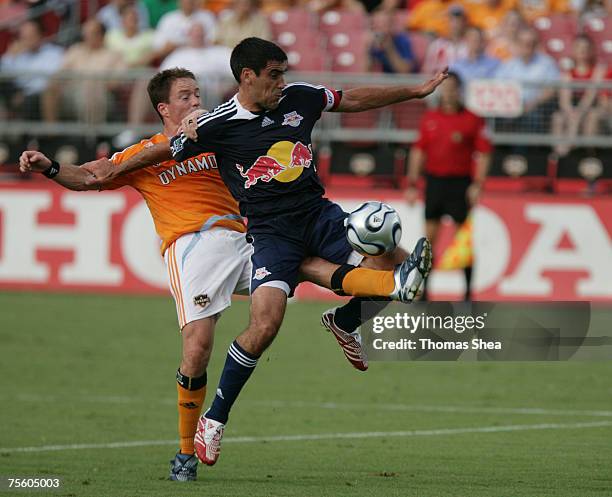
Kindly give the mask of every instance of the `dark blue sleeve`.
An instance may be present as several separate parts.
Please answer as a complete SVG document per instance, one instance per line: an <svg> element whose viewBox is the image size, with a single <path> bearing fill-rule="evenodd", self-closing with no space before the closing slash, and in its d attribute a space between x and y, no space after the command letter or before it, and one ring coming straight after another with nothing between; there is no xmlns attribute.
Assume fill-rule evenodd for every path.
<svg viewBox="0 0 612 497"><path fill-rule="evenodd" d="M342 97L342 91L331 89L321 85L313 85L306 83L294 83L286 86L283 93L289 98L299 100L301 111L315 114L317 120L323 111L332 111L338 106Z"/></svg>

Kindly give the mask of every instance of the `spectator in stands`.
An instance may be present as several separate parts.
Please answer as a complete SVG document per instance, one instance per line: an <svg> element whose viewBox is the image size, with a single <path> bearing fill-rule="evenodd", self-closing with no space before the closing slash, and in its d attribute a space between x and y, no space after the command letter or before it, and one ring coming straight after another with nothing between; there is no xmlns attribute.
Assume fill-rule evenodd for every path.
<svg viewBox="0 0 612 497"><path fill-rule="evenodd" d="M555 89L548 87L542 87L543 82L557 80L560 74L555 62L550 56L538 51L539 39L537 31L532 28L525 28L518 34L517 56L502 64L496 73L496 79L515 80L523 84L522 94L523 98L523 114L518 118L507 120L500 120L500 126L508 125L511 130L527 132L537 131L542 132L549 129L548 122L555 106Z"/></svg>
<svg viewBox="0 0 612 497"><path fill-rule="evenodd" d="M450 28L448 37L439 38L433 41L427 50L421 72L425 74L433 74L442 69L449 66L457 60L467 56L467 49L465 41L465 36L468 25L464 9L461 6L455 5L450 7L448 11L449 23Z"/></svg>
<svg viewBox="0 0 612 497"><path fill-rule="evenodd" d="M419 128L419 137L410 149L408 178L409 186L406 192L406 198L410 205L418 199L417 182L423 171L426 179L425 202L426 237L435 245L442 215L450 215L457 226L465 222L471 207L478 202L481 188L486 178L491 160L492 145L487 137L484 120L464 108L461 98L461 80L455 73L449 72L448 78L440 87L440 108L426 112L423 116ZM466 284L465 300L470 300L471 293L472 265L464 268ZM422 299L427 300L427 286Z"/></svg>
<svg viewBox="0 0 612 497"><path fill-rule="evenodd" d="M449 35L450 31L448 12L450 7L454 5L454 0L421 0L410 10L407 22L408 29L432 34L439 37L445 37Z"/></svg>
<svg viewBox="0 0 612 497"><path fill-rule="evenodd" d="M469 27L466 33L465 39L467 50L467 57L459 59L454 63L450 67L452 71L458 74L465 85L469 84L469 81L473 79L485 79L493 77L499 65L500 61L485 54L486 43L484 33L480 28L474 27Z"/></svg>
<svg viewBox="0 0 612 497"><path fill-rule="evenodd" d="M483 30L488 37L494 36L502 21L509 11L513 9L516 0L467 0L464 5L467 12L470 24Z"/></svg>
<svg viewBox="0 0 612 497"><path fill-rule="evenodd" d="M115 29L106 33L105 40L106 47L115 52L120 54L127 67L134 68L146 67L150 64L154 56L153 45L154 31L149 29L142 31L140 29L138 8L133 4L127 4L121 7L122 25L122 29Z"/></svg>
<svg viewBox="0 0 612 497"><path fill-rule="evenodd" d="M18 117L29 120L36 120L41 118L41 96L48 86L50 76L61 68L64 52L61 47L44 41L42 25L37 20L29 20L20 25L17 38L8 48L0 61L0 71L7 72L25 73L29 71L44 73L34 76L26 74L16 77L11 81L3 80L0 95L7 99L5 103L7 110Z"/></svg>
<svg viewBox="0 0 612 497"><path fill-rule="evenodd" d="M229 62L232 49L219 45L213 45L209 42L201 22L193 22L188 31L188 44L177 48L164 59L160 66L160 70L178 67L188 69L204 82L203 87L207 90L209 95L222 96L227 88L226 80L231 80L230 86L234 84ZM136 83L132 91L128 108L128 127L113 138L112 143L115 148L122 149L137 140L140 134L136 128L141 125L150 109L146 91L146 81ZM208 104L221 103L208 100Z"/></svg>
<svg viewBox="0 0 612 497"><path fill-rule="evenodd" d="M272 37L269 24L267 19L259 10L259 0L233 0L232 10L226 13L219 22L218 27L217 43L233 49L242 39L249 37L257 37L268 40Z"/></svg>
<svg viewBox="0 0 612 497"><path fill-rule="evenodd" d="M165 14L160 20L156 30L154 46L157 58L162 59L177 48L188 44L188 31L193 23L200 23L207 38L207 42L213 42L216 36L216 21L214 15L210 12L206 10L200 9L200 0L179 0L179 9Z"/></svg>
<svg viewBox="0 0 612 497"><path fill-rule="evenodd" d="M580 134L587 136L594 136L599 135L602 121L605 117L605 106L599 101L607 92L592 88L584 90L580 89L562 88L559 92L559 110L553 114L552 123L552 132L559 138L563 138L563 142L556 145L553 150L558 157L562 157L568 154L572 147L576 137ZM605 65L596 63L595 45L587 35L579 35L573 42L573 67L570 71L563 74L563 80L568 81L586 81L599 82L606 78L607 69Z"/></svg>
<svg viewBox="0 0 612 497"><path fill-rule="evenodd" d="M370 65L372 70L381 70L385 73L408 73L415 72L417 68L416 59L412 51L410 40L408 36L405 32L398 32L394 29L392 12L386 11L382 11L375 13L372 17L372 41L370 47Z"/></svg>
<svg viewBox="0 0 612 497"><path fill-rule="evenodd" d="M519 11L513 9L507 13L499 27L494 34L487 47L487 51L490 55L503 61L509 60L517 55L518 36L521 30L527 26Z"/></svg>
<svg viewBox="0 0 612 497"><path fill-rule="evenodd" d="M608 16L612 16L612 0L585 0L584 4L580 10L580 19L582 23L588 22L591 19L603 18Z"/></svg>
<svg viewBox="0 0 612 497"><path fill-rule="evenodd" d="M104 26L107 32L118 29L122 29L123 24L121 11L124 6L132 5L137 9L139 22L139 29L143 31L149 28L149 16L146 6L139 0L113 0L98 11L96 17Z"/></svg>
<svg viewBox="0 0 612 497"><path fill-rule="evenodd" d="M115 84L112 80L125 66L119 54L112 51L105 47L104 42L105 30L103 25L95 19L91 19L83 24L82 29L83 41L72 46L67 50L61 69L62 74L74 73L74 78L67 81L61 81L57 80L52 83L45 95L43 109L45 120L53 122L58 120L61 110L73 115L79 120L88 123L96 123L105 121L111 109L112 101L110 91Z"/></svg>
<svg viewBox="0 0 612 497"><path fill-rule="evenodd" d="M193 23L188 33L189 41L189 45L178 48L174 51L164 60L160 66L160 70L176 67L186 68L200 78L207 78L214 81L220 78L232 79L232 74L230 66L230 58L232 49L221 45L212 45L208 43L203 29L201 23ZM209 88L208 84L203 85Z"/></svg>
<svg viewBox="0 0 612 497"><path fill-rule="evenodd" d="M149 17L150 27L154 29L156 28L161 18L165 14L177 9L177 0L142 0L147 9Z"/></svg>

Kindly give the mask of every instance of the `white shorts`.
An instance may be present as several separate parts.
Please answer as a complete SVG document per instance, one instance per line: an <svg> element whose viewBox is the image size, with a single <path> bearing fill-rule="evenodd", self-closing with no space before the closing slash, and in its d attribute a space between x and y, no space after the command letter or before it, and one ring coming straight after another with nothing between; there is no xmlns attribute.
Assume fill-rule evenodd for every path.
<svg viewBox="0 0 612 497"><path fill-rule="evenodd" d="M222 228L215 228L209 231L190 233L182 236L169 246L164 255L168 273L170 289L176 303L179 325L181 330L187 323L220 313L231 305L231 297L233 293L242 293L248 295L252 268L251 263L252 246L246 242L245 234Z"/></svg>

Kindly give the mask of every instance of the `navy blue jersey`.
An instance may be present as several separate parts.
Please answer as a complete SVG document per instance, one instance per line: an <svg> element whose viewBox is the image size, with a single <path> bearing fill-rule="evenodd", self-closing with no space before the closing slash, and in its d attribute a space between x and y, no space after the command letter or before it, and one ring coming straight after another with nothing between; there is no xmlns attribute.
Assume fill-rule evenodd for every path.
<svg viewBox="0 0 612 497"><path fill-rule="evenodd" d="M314 162L311 138L312 129L324 110L333 110L340 102L341 94L333 90L304 83L293 83L284 87L278 109L253 113L241 106L236 96L198 119L198 142L193 142L182 134L172 139L171 148L174 160L183 161L203 151L216 153L220 173L234 198L239 202L241 214L248 217L261 217L306 209L321 199L324 191L317 174Z"/></svg>

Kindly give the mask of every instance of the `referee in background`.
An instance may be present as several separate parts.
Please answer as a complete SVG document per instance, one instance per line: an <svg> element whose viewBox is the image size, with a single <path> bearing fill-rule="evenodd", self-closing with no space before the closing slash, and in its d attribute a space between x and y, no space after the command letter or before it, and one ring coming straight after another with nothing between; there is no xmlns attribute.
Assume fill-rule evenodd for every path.
<svg viewBox="0 0 612 497"><path fill-rule="evenodd" d="M411 148L409 159L408 186L405 197L411 206L418 198L417 182L423 171L426 179L425 196L426 237L435 245L441 217L446 214L452 218L457 228L466 220L471 207L477 203L483 183L487 175L491 159L492 145L486 134L485 120L464 108L462 100L462 81L456 73L449 72L448 78L439 88L440 101L438 107L425 113L422 118L419 128L419 137ZM464 268L466 283L464 300L471 300L472 266ZM421 300L428 300L426 286Z"/></svg>

